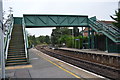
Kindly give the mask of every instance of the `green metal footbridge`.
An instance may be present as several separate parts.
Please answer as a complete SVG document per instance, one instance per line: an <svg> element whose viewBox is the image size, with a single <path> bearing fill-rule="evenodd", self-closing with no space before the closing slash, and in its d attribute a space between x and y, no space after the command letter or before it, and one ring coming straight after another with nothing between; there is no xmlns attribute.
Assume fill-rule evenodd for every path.
<svg viewBox="0 0 120 80"><path fill-rule="evenodd" d="M23 17L13 17L13 15L10 15L9 19L6 21L5 26L9 27L8 28L5 39L5 47L4 49L6 57L6 66L12 65L23 64L29 63L28 58L29 58L28 51L28 45L27 34L25 30L25 28L41 28L48 27L46 28L53 27L88 27L88 36L89 34L88 40L89 48L95 49L94 48L95 45L94 40L94 32L101 33L105 35L106 37L106 49L109 53L110 52L120 53L120 31L116 28L112 26L110 27L97 21L94 17L92 18L88 18L88 16L80 15L54 15L36 14L24 14ZM114 48L109 46L109 40L110 40L115 44L110 44L116 48ZM92 28L92 30L89 29ZM92 44L91 46L89 45ZM93 37L90 37L91 36Z"/></svg>

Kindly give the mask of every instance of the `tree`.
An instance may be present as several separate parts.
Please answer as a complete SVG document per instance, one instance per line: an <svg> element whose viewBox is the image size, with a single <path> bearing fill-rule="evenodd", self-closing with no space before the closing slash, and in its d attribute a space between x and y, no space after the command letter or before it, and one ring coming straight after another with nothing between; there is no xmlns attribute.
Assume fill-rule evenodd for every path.
<svg viewBox="0 0 120 80"><path fill-rule="evenodd" d="M57 45L55 44L61 45L61 40L60 39L62 35L71 35L71 30L67 28L69 27L56 27L56 29L53 29L52 32L51 37L51 41L53 45Z"/></svg>
<svg viewBox="0 0 120 80"><path fill-rule="evenodd" d="M75 37L78 36L79 36L79 31L78 27L73 27L73 32Z"/></svg>
<svg viewBox="0 0 120 80"><path fill-rule="evenodd" d="M28 40L29 46L35 45L34 46L41 44L47 44L45 43L50 44L50 39L48 35L44 36L35 37L35 35L31 36L33 35L28 35Z"/></svg>
<svg viewBox="0 0 120 80"><path fill-rule="evenodd" d="M114 20L116 21L112 24L119 29L120 29L120 9L117 10L119 11L115 11L115 15L114 16L116 17L110 16L110 17Z"/></svg>
<svg viewBox="0 0 120 80"><path fill-rule="evenodd" d="M31 34L30 36L29 34L28 39L29 46L36 45L37 45L36 39L34 34L33 37Z"/></svg>
<svg viewBox="0 0 120 80"><path fill-rule="evenodd" d="M50 44L50 38L47 34L45 37L45 42L48 44Z"/></svg>

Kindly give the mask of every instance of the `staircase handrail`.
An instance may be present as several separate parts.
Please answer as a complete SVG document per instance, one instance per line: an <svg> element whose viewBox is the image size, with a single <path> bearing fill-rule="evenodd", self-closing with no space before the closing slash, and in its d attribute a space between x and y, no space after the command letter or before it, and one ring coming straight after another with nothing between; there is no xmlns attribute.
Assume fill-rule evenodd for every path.
<svg viewBox="0 0 120 80"><path fill-rule="evenodd" d="M24 38L25 50L26 58L28 58L28 53L27 49L28 45L27 47L27 41L26 37L27 37L25 28L24 21L22 21L23 31Z"/></svg>
<svg viewBox="0 0 120 80"><path fill-rule="evenodd" d="M90 22L88 23L91 24L96 28L97 28L98 31L102 31L103 30L108 33L115 37L116 38L120 38L120 30L112 25L109 26L97 21L93 21L92 19L89 19Z"/></svg>
<svg viewBox="0 0 120 80"><path fill-rule="evenodd" d="M100 29L101 29L102 26L100 24L96 23L96 21L91 20L93 19L88 19L89 23L89 25L92 24L95 28ZM98 31L99 31L99 30L98 29Z"/></svg>
<svg viewBox="0 0 120 80"><path fill-rule="evenodd" d="M114 34L116 36L117 36L120 35L120 30L116 27L115 27L112 25L106 25L102 23L97 21L97 23L102 24L104 28L102 29L106 28L104 29L109 31L107 32L110 32ZM120 37L120 36L119 36L119 37Z"/></svg>
<svg viewBox="0 0 120 80"><path fill-rule="evenodd" d="M7 32L6 36L7 34L5 41L4 40L5 46L4 45L5 58L7 59L8 52L9 42L10 44L11 35L13 27L14 22L13 17L13 15L9 15L9 17L7 21L5 22L4 26L7 26L8 29Z"/></svg>

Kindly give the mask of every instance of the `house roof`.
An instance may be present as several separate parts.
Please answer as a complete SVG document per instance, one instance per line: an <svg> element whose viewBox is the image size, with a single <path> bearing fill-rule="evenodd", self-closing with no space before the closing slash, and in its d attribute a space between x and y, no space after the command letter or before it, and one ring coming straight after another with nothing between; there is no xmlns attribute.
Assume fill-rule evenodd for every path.
<svg viewBox="0 0 120 80"><path fill-rule="evenodd" d="M115 21L97 21L100 22L107 24L111 24Z"/></svg>

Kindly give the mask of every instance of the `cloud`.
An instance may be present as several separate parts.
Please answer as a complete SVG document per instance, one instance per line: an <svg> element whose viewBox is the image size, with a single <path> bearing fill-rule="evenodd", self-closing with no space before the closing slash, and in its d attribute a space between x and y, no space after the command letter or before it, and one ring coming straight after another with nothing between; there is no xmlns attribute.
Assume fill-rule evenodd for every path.
<svg viewBox="0 0 120 80"><path fill-rule="evenodd" d="M19 2L29 2L27 3L32 2L118 2L120 0L3 0L7 2L13 1L12 2L14 1Z"/></svg>
<svg viewBox="0 0 120 80"><path fill-rule="evenodd" d="M66 14L70 15L68 14L81 15L88 15L89 17L96 16L97 16L97 18L101 20L101 19L104 20L111 20L110 15L113 15L115 10L116 10L118 6L117 3L118 5L118 0L3 0L4 8L4 10L7 12L8 11L9 7L13 7L13 9L14 13L13 11L14 16L19 17L20 17L24 14ZM37 36L42 35L46 35L44 34L50 35L50 34L52 30L43 29L37 30L39 29L28 29L28 30L31 34L35 34Z"/></svg>

